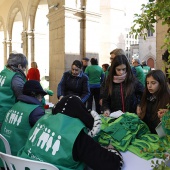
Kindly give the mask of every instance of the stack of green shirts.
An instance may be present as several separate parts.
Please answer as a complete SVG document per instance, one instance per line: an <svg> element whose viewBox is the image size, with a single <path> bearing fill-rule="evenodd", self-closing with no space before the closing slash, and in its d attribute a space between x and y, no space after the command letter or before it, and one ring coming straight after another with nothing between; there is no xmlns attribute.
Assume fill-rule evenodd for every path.
<svg viewBox="0 0 170 170"><path fill-rule="evenodd" d="M101 116L102 122L101 130L98 135L97 137L97 141L102 145L106 146L110 144L116 148L118 150L123 152L128 150L132 152L140 157L145 159L148 160L154 157L153 151L156 151L160 146L160 141L159 136L155 134L151 134L147 125L135 114L126 112L126 113L119 117L119 118L115 119L107 117ZM165 140L160 139L162 140L161 142Z"/></svg>

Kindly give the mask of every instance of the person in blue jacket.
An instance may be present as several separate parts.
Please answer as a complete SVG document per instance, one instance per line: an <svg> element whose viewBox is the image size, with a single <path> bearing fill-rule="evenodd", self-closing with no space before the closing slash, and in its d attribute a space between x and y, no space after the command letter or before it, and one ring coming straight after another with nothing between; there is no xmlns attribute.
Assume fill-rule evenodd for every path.
<svg viewBox="0 0 170 170"><path fill-rule="evenodd" d="M17 155L18 150L22 148L24 145L28 136L29 132L36 122L44 115L45 115L45 111L41 103L43 97L47 94L43 89L38 81L34 80L28 80L24 85L23 90L23 94L18 97L18 102L13 105L11 109L6 113L1 129L1 133L8 141L10 145L12 155ZM2 148L2 143L0 143L0 148Z"/></svg>
<svg viewBox="0 0 170 170"><path fill-rule="evenodd" d="M85 103L89 97L90 95L89 81L88 77L84 72L83 74L82 67L82 62L78 60L76 60L72 63L71 68L71 70L64 72L64 73L60 82L58 85L57 92L58 99L61 100L61 98L67 95L71 95L70 94L79 96L80 97L82 102Z"/></svg>

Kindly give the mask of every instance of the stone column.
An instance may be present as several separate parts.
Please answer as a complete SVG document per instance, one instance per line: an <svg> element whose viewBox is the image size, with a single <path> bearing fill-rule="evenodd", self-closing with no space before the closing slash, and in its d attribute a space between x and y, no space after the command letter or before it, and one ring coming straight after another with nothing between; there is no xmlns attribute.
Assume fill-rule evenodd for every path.
<svg viewBox="0 0 170 170"><path fill-rule="evenodd" d="M9 55L12 51L12 45L11 40L10 38L7 42L6 40L7 48L7 55L9 58Z"/></svg>
<svg viewBox="0 0 170 170"><path fill-rule="evenodd" d="M101 15L99 13L89 12L85 12L85 17L84 21L85 23L84 24L85 28L84 37L85 37L84 41L86 53L85 56L89 58L95 57L98 58L98 62L99 60L99 55L100 51L99 49L99 45L100 39L99 41L100 33L100 21Z"/></svg>
<svg viewBox="0 0 170 170"><path fill-rule="evenodd" d="M7 63L7 44L6 40L3 41L4 47L4 65L8 64Z"/></svg>
<svg viewBox="0 0 170 170"><path fill-rule="evenodd" d="M49 74L50 79L49 82L49 88L54 91L54 96L50 97L50 102L56 103L57 99L57 94L56 94L58 83L59 83L64 72L71 69L71 65L73 61L77 59L80 60L85 56L88 56L87 54L91 54L89 56L92 57L92 54L95 54L95 57L98 57L99 48L98 31L100 29L99 24L100 15L96 12L97 10L90 9L91 12L86 13L83 3L82 6L84 8L76 7L76 3L71 3L71 0L66 0L64 4L59 3L58 8L51 8L49 13L47 17L49 18L49 57L50 55L49 61L50 65ZM98 7L99 8L98 0L94 1Z"/></svg>
<svg viewBox="0 0 170 170"><path fill-rule="evenodd" d="M57 96L56 92L57 86L60 80L62 75L65 70L65 31L64 8L60 6L59 7L57 10L53 9L51 9L51 10L47 17L49 18L49 66L50 64L49 71L49 78L50 76L49 83L49 89L53 90L54 91L54 95L49 98L49 101L53 103L56 103L57 101Z"/></svg>
<svg viewBox="0 0 170 170"><path fill-rule="evenodd" d="M93 2L89 1L88 2L87 4L87 0L77 0L76 3L76 10L72 9L73 16L77 16L77 20L79 23L80 21L80 54L81 58L86 57L92 57L91 54L93 54L95 50L96 55L97 54L96 58L98 56L98 50L94 49L94 46L98 46L98 36L99 38L98 32L100 27L99 26L100 13L99 15L100 7L100 2L99 0L91 1ZM72 20L76 18L72 17ZM92 51L91 49L92 47Z"/></svg>
<svg viewBox="0 0 170 170"><path fill-rule="evenodd" d="M28 32L28 55L30 56L31 62L35 60L35 56L34 58L35 54L35 53L34 49L35 51L34 44L35 46L34 41L34 34L33 30L32 30Z"/></svg>
<svg viewBox="0 0 170 170"><path fill-rule="evenodd" d="M21 33L22 37L22 44L23 52L26 56L27 58L28 52L28 42L27 31L24 31Z"/></svg>

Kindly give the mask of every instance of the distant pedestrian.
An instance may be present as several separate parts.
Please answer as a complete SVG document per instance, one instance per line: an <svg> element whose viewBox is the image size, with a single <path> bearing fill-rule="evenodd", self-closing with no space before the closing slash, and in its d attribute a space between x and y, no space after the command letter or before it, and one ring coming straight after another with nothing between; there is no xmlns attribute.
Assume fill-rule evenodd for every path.
<svg viewBox="0 0 170 170"><path fill-rule="evenodd" d="M85 69L85 73L89 78L90 94L90 96L88 100L87 101L87 108L88 110L92 110L93 98L94 98L96 110L99 115L101 113L100 106L99 102L100 92L101 83L103 82L104 74L103 69L99 66L98 65L98 60L95 58L91 58L90 63L91 61L91 65L89 66Z"/></svg>
<svg viewBox="0 0 170 170"><path fill-rule="evenodd" d="M150 70L151 72L151 67L147 65L145 60L142 61L142 67L145 75L145 77Z"/></svg>
<svg viewBox="0 0 170 170"><path fill-rule="evenodd" d="M85 57L82 59L82 63L83 65L82 68L83 73L88 65L89 59L90 58Z"/></svg>
<svg viewBox="0 0 170 170"><path fill-rule="evenodd" d="M102 68L105 73L108 69L109 67L109 64L105 63L107 64L102 64Z"/></svg>
<svg viewBox="0 0 170 170"><path fill-rule="evenodd" d="M31 67L28 71L27 76L27 80L35 80L40 81L40 73L38 69L37 63L36 62L32 62L31 65Z"/></svg>
<svg viewBox="0 0 170 170"><path fill-rule="evenodd" d="M139 81L145 86L145 77L146 77L143 70L139 59L137 58L133 58L132 60L132 64L136 71L136 76Z"/></svg>

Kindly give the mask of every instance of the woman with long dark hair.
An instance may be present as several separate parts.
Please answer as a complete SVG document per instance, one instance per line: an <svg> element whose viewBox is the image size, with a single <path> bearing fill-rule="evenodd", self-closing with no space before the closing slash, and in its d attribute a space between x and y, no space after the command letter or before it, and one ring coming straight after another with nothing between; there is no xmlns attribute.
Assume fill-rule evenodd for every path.
<svg viewBox="0 0 170 170"><path fill-rule="evenodd" d="M159 124L160 120L159 116L158 118L158 113L160 109L167 109L167 104L170 104L170 92L166 78L164 73L160 70L152 70L147 74L145 84L145 88L141 101L140 106L137 113L142 120L147 124L151 132L152 133L156 133L155 129L158 124Z"/></svg>
<svg viewBox="0 0 170 170"><path fill-rule="evenodd" d="M136 113L136 109L138 104L140 101L144 88L144 87L136 78L133 74L129 63L125 55L117 55L113 60L110 68L109 73L106 84L105 89L103 100L103 104L104 114L105 116L109 116L111 112L114 112L120 110L123 112L127 112Z"/></svg>

